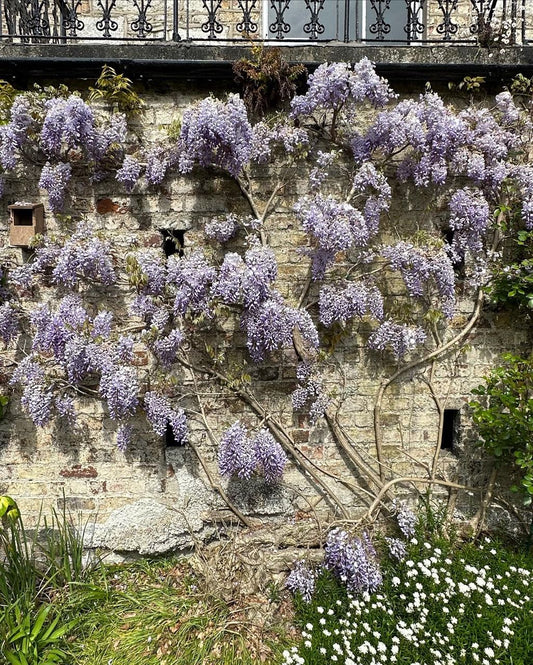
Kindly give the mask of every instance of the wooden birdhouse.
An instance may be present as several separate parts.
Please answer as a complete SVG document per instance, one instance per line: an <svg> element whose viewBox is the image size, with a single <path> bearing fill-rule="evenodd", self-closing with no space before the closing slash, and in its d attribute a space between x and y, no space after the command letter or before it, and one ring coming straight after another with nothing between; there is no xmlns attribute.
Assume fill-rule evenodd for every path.
<svg viewBox="0 0 533 665"><path fill-rule="evenodd" d="M36 204L28 203L16 203L7 207L10 212L10 226L9 241L11 246L29 247L36 234L40 234L44 232L44 206L40 203Z"/></svg>

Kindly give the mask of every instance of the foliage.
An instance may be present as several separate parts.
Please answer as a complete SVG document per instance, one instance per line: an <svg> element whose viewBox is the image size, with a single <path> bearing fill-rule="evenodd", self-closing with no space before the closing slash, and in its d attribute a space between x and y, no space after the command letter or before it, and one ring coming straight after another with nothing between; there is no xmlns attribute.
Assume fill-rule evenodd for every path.
<svg viewBox="0 0 533 665"><path fill-rule="evenodd" d="M450 90L454 90L465 91L471 93L480 91L482 87L486 81L485 77L477 76L479 77L475 77L465 76L459 84L451 83L448 84Z"/></svg>
<svg viewBox="0 0 533 665"><path fill-rule="evenodd" d="M10 111L16 96L17 96L18 92L8 81L0 80L0 125L8 122Z"/></svg>
<svg viewBox="0 0 533 665"><path fill-rule="evenodd" d="M24 527L18 506L10 496L0 496L0 516L1 520L0 537L0 548L5 553L5 557L0 567L0 604L4 606L18 602L24 606L31 605L38 591L39 585L39 572L37 568L35 557L36 547L36 538L28 535Z"/></svg>
<svg viewBox="0 0 533 665"><path fill-rule="evenodd" d="M233 67L236 82L241 86L243 99L249 113L263 116L269 111L276 110L284 103L293 98L296 92L298 79L303 79L307 71L302 64L291 65L284 59L281 48L267 47L262 44L254 44L251 48L251 58L243 58L234 62Z"/></svg>
<svg viewBox="0 0 533 665"><path fill-rule="evenodd" d="M320 665L325 662L341 662L350 665L363 665L371 662L404 665L430 662L439 665L482 663L494 665L526 665L529 661L533 600L529 594L533 572L532 558L518 553L503 545L487 540L477 545L424 537L411 539L404 558L400 561L391 557L382 559L383 585L373 593L350 593L342 583L328 571L321 572L316 581L316 590L310 603L296 598L297 615L301 628L301 642L285 652L283 664Z"/></svg>
<svg viewBox="0 0 533 665"><path fill-rule="evenodd" d="M511 83L510 90L513 94L527 95L531 94L532 80L526 77L522 73L518 73L513 79Z"/></svg>
<svg viewBox="0 0 533 665"><path fill-rule="evenodd" d="M121 112L131 116L138 114L142 111L145 105L143 101L133 88L133 82L122 74L118 74L115 69L108 65L104 65L101 73L95 84L95 87L90 87L89 101L103 101L116 108Z"/></svg>
<svg viewBox="0 0 533 665"><path fill-rule="evenodd" d="M493 455L514 464L521 469L521 490L526 493L525 502L531 504L533 497L533 357L525 358L508 354L503 357L503 364L495 368L485 379L485 383L472 391L481 398L470 403L474 421L482 438L481 445Z"/></svg>
<svg viewBox="0 0 533 665"><path fill-rule="evenodd" d="M522 230L518 232L514 241L519 256L515 256L513 261L495 271L494 279L489 288L490 297L496 304L515 306L529 314L533 307L533 231Z"/></svg>
<svg viewBox="0 0 533 665"><path fill-rule="evenodd" d="M40 546L48 566L47 575L47 583L56 588L61 588L78 583L84 579L87 574L87 565L84 561L84 550L83 546L85 529L86 525L79 524L74 527L72 517L67 511L63 497L63 507L59 513L53 508L50 521L44 516L43 524L44 528Z"/></svg>
<svg viewBox="0 0 533 665"><path fill-rule="evenodd" d="M4 613L3 619L9 630L5 641L6 647L4 655L10 665L52 665L65 662L67 658L66 652L56 646L72 627L74 623L64 623L59 627L60 616L56 616L50 621L48 617L52 610L52 605L41 606L36 612L34 618L28 613L23 613L16 603L13 608L8 608Z"/></svg>
<svg viewBox="0 0 533 665"><path fill-rule="evenodd" d="M8 122L0 127L0 164L4 172L10 172L16 169L18 163L26 161L39 167L39 187L48 191L50 207L54 211L59 211L64 207L66 191L73 174L81 172L98 180L102 170L116 167L116 161L123 149L122 145L126 139L126 117L120 112L104 118L77 94L71 94L64 85L59 88L46 88L31 92L19 93L14 99L9 112Z"/></svg>
<svg viewBox="0 0 533 665"><path fill-rule="evenodd" d="M54 511L50 525L44 520L44 535L41 541L40 520L31 534L25 529L17 503L10 496L0 496L0 547L4 556L0 566L0 650L11 665L49 665L65 662L66 654L63 650L63 638L74 627L75 621L65 621L60 604L54 607L48 602L52 590L80 582L85 574L82 564L82 545L80 533L74 531L65 510L59 515Z"/></svg>

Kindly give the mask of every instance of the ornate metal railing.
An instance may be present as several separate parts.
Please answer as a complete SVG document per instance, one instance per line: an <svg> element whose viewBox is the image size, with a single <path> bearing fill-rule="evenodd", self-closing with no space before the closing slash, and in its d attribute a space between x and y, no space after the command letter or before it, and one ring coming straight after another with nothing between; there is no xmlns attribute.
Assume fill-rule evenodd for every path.
<svg viewBox="0 0 533 665"><path fill-rule="evenodd" d="M29 44L42 43L67 43L85 40L96 41L203 41L234 42L250 39L278 42L362 42L391 44L416 44L449 42L487 46L533 43L533 0L1 0L0 39Z"/></svg>

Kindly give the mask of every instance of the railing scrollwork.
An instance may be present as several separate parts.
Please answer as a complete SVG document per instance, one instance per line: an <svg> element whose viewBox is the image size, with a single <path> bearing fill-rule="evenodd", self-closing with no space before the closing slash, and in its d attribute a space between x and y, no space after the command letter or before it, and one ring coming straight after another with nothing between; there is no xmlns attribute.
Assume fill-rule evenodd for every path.
<svg viewBox="0 0 533 665"><path fill-rule="evenodd" d="M308 42L357 42L407 44L442 43L473 44L490 47L533 43L533 0L3 0L0 16L0 40L29 44L55 43L60 44L81 40L104 41L213 41L236 42L252 38L259 41L291 43Z"/></svg>

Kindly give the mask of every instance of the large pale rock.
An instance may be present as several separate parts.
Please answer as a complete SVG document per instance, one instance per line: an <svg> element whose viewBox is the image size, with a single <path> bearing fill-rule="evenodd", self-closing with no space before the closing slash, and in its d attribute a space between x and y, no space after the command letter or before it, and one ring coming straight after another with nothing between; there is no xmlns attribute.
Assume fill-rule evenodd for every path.
<svg viewBox="0 0 533 665"><path fill-rule="evenodd" d="M84 545L90 548L104 548L111 551L134 552L144 555L149 555L189 549L194 546L195 538L202 531L204 524L199 514L193 511L185 515L183 511L179 511L150 499L142 499L113 511L104 524L95 524L86 530L84 537Z"/></svg>

